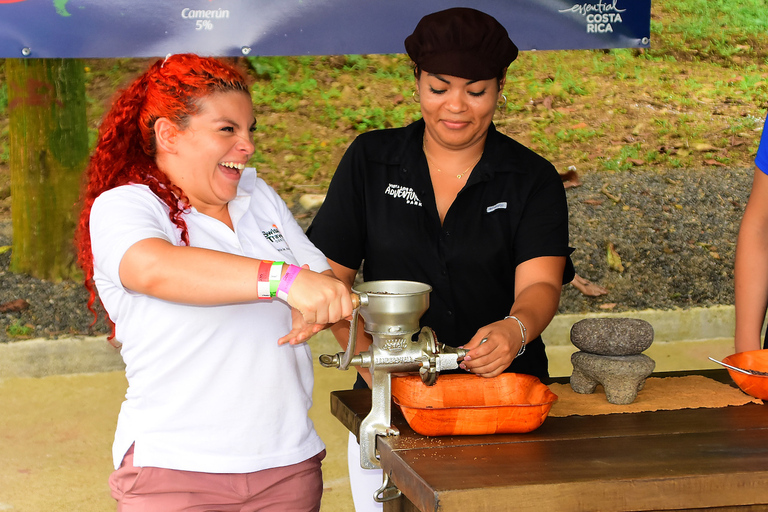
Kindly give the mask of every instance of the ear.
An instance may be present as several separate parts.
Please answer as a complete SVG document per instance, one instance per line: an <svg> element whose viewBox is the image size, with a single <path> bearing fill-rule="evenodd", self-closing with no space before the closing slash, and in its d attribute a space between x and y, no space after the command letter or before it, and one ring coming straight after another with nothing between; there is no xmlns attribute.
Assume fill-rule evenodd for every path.
<svg viewBox="0 0 768 512"><path fill-rule="evenodd" d="M156 147L158 151L162 151L168 153L174 153L177 151L176 146L178 140L178 136L181 131L175 123L166 118L162 117L157 119L154 125L155 141Z"/></svg>

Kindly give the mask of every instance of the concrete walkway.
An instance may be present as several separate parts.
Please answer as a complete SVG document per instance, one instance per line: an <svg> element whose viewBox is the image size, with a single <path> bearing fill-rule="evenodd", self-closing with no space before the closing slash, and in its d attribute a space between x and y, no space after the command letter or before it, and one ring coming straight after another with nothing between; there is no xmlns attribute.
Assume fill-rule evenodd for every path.
<svg viewBox="0 0 768 512"><path fill-rule="evenodd" d="M63 340L34 340L0 345L0 511L29 512L103 512L116 510L106 482L111 469L111 445L117 415L127 386L118 353L102 338L79 338ZM636 312L616 314L566 315L558 316L545 333L553 376L571 375L570 355L575 349L567 339L571 324L588 316L622 316L647 319L655 327L655 343L645 353L657 361L657 371L716 367L707 357L721 358L733 352L733 307L704 309L666 312ZM325 491L321 511L326 512L353 512L346 463L347 432L329 412L329 393L334 390L351 388L355 374L321 367L315 363L316 388L311 416L327 447L328 455L324 462ZM339 347L328 333L322 333L310 341L316 361L319 354L337 352Z"/></svg>
<svg viewBox="0 0 768 512"><path fill-rule="evenodd" d="M106 512L115 510L115 501L110 497L107 479L112 470L111 447L117 417L127 386L119 356L103 337L82 339L26 341L0 347L0 511L27 512ZM321 512L353 512L346 460L348 432L330 413L330 391L352 388L353 373L323 368L315 363L316 385L313 395L314 405L310 414L327 448L327 456L323 463L325 489ZM338 346L330 335L313 339L313 352L338 351ZM94 371L100 364L105 371Z"/></svg>

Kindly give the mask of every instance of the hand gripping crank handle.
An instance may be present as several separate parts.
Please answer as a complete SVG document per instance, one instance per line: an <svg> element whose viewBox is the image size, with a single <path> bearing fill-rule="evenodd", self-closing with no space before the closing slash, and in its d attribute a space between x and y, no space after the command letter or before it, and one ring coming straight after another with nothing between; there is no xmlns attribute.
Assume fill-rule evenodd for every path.
<svg viewBox="0 0 768 512"><path fill-rule="evenodd" d="M359 356L354 356L357 333L357 322L360 307L367 304L367 301L357 293L351 293L350 297L352 301L354 309L352 319L350 323L350 332L349 339L346 351L331 355L321 355L319 359L322 366L327 367L334 367L345 371L353 362L359 365L362 361Z"/></svg>

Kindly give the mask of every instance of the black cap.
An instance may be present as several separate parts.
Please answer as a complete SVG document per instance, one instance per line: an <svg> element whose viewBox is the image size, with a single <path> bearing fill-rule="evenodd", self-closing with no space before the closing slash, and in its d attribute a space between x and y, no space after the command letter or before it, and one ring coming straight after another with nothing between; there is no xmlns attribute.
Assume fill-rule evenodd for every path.
<svg viewBox="0 0 768 512"><path fill-rule="evenodd" d="M405 39L405 47L408 54L417 66L422 70L430 73L451 75L473 80L484 80L497 77L518 55L518 48L511 40L505 28L493 17L480 11L469 8L457 7L437 12L424 16L417 25L413 33Z"/></svg>

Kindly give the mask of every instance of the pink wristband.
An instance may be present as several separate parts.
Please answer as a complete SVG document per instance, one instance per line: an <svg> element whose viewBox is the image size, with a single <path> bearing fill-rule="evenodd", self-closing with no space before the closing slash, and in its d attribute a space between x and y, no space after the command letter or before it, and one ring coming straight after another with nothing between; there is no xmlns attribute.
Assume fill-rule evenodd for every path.
<svg viewBox="0 0 768 512"><path fill-rule="evenodd" d="M302 269L298 266L291 264L286 272L283 276L278 287L277 293L277 297L285 301L289 300L288 299L288 294L291 287L296 277Z"/></svg>

